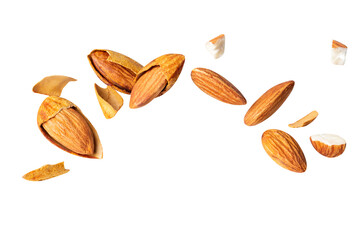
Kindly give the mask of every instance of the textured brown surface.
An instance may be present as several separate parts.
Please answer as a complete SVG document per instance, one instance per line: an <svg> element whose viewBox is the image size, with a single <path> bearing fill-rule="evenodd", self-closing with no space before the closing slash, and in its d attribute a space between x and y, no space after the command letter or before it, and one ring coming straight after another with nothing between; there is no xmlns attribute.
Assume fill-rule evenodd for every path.
<svg viewBox="0 0 360 240"><path fill-rule="evenodd" d="M258 124L264 121L276 112L285 101L290 94L294 86L295 82L293 81L288 81L277 85L273 87L263 94L250 108L247 112L244 118L245 124L249 126L253 126Z"/></svg>
<svg viewBox="0 0 360 240"><path fill-rule="evenodd" d="M303 127L308 125L316 119L318 115L318 112L316 111L312 111L312 112L295 122L291 124L287 125L290 127L293 128L298 128Z"/></svg>
<svg viewBox="0 0 360 240"><path fill-rule="evenodd" d="M136 75L143 66L134 60L126 56L119 53L113 51L107 50L95 49L87 56L91 66L98 77L106 84L123 93L130 94L135 82L134 80Z"/></svg>
<svg viewBox="0 0 360 240"><path fill-rule="evenodd" d="M167 80L160 67L154 67L149 70L145 72L137 82L132 91L130 99L130 108L138 108L143 106L147 104L157 97L167 84Z"/></svg>
<svg viewBox="0 0 360 240"><path fill-rule="evenodd" d="M306 171L307 165L305 157L302 150L296 140L287 133L280 130L271 129L264 132L262 136L262 143L264 148L266 152L277 164L286 169L295 172L301 173Z"/></svg>
<svg viewBox="0 0 360 240"><path fill-rule="evenodd" d="M54 96L49 96L51 97L46 98L40 106L38 111L37 122L39 128L42 134L52 143L63 150L75 155L83 157L92 158L97 158L99 159L103 157L103 151L101 143L98 135L96 130L88 119L84 115L78 107L71 102L63 98ZM69 109L70 108L77 112L82 119L81 122L86 123L90 129L92 133L94 141L94 149L92 154L82 154L72 150L64 146L59 142L49 135L49 133L44 129L43 124L55 117L58 113L65 109ZM75 132L78 130L75 128L70 128ZM77 134L76 132L71 134Z"/></svg>
<svg viewBox="0 0 360 240"><path fill-rule="evenodd" d="M339 48L337 47L347 48L347 46L335 40L333 40L332 44L332 48Z"/></svg>
<svg viewBox="0 0 360 240"><path fill-rule="evenodd" d="M45 130L52 138L63 146L76 153L84 155L90 155L94 153L94 137L90 128L87 123L82 117L75 109L71 108L65 108L59 112L52 118L41 125Z"/></svg>
<svg viewBox="0 0 360 240"><path fill-rule="evenodd" d="M336 157L340 155L345 151L346 145L347 144L337 145L332 145L330 146L323 143L319 141L312 141L311 136L310 139L311 143L317 152L326 157L332 158Z"/></svg>
<svg viewBox="0 0 360 240"><path fill-rule="evenodd" d="M202 68L194 68L191 73L191 77L196 86L200 88L204 92L210 96L216 99L229 104L242 105L246 104L246 99L236 87L230 82L220 75L213 71L208 69Z"/></svg>
<svg viewBox="0 0 360 240"><path fill-rule="evenodd" d="M59 163L54 165L48 165L50 164L45 165L38 169L32 171L24 175L23 178L30 181L41 181L49 179L66 173L70 171L64 167L64 162Z"/></svg>

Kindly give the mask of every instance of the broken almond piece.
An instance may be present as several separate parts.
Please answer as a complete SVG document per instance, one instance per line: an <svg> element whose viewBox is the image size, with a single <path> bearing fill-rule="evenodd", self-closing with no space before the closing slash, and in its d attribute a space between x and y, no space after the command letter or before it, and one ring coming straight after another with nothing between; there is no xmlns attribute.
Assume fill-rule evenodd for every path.
<svg viewBox="0 0 360 240"><path fill-rule="evenodd" d="M206 43L206 47L208 51L212 54L215 59L216 59L222 56L224 52L225 46L225 36L226 35L222 34L218 36Z"/></svg>
<svg viewBox="0 0 360 240"><path fill-rule="evenodd" d="M33 92L46 95L59 97L61 94L63 89L67 84L68 82L73 81L78 81L75 79L70 77L59 75L52 75L54 76L49 76L44 78L33 87Z"/></svg>
<svg viewBox="0 0 360 240"><path fill-rule="evenodd" d="M333 40L332 45L332 63L336 65L344 65L345 63L346 56L347 50L347 46L335 40Z"/></svg>
<svg viewBox="0 0 360 240"><path fill-rule="evenodd" d="M298 128L303 127L308 125L315 120L318 115L318 112L316 111L312 111L312 112L295 122L291 124L288 125L289 127L294 128Z"/></svg>
<svg viewBox="0 0 360 240"><path fill-rule="evenodd" d="M315 150L324 156L331 158L336 157L340 155L344 152L346 145L346 143L344 139L336 135L332 134L317 134L319 135L314 135L310 137L310 140Z"/></svg>
<svg viewBox="0 0 360 240"><path fill-rule="evenodd" d="M123 99L120 94L117 93L111 86L107 86L107 88L102 88L95 84L95 92L101 108L106 119L109 119L115 116L119 109L122 107L123 103Z"/></svg>
<svg viewBox="0 0 360 240"><path fill-rule="evenodd" d="M30 181L41 181L49 179L66 173L70 171L64 167L64 162L60 162L60 163L52 165L50 165L48 164L43 166L24 175L23 178Z"/></svg>

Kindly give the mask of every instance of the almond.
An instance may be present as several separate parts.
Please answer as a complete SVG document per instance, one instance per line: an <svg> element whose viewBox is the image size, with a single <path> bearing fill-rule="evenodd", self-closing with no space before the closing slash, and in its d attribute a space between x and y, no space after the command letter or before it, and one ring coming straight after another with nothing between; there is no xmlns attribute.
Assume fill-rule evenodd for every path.
<svg viewBox="0 0 360 240"><path fill-rule="evenodd" d="M214 38L206 43L206 47L207 49L214 58L216 59L220 57L224 54L225 46L225 35L223 34L220 35Z"/></svg>
<svg viewBox="0 0 360 240"><path fill-rule="evenodd" d="M53 144L66 151L75 155L90 158L103 158L103 153L102 146L97 133L95 129L87 118L82 113L78 107L66 99L54 96L50 96L44 100L39 109L37 119L38 126L43 135Z"/></svg>
<svg viewBox="0 0 360 240"><path fill-rule="evenodd" d="M295 82L293 81L288 81L277 85L273 87L263 94L250 108L247 112L244 118L245 125L252 126L259 124L267 119L276 112L285 101L290 94L294 86Z"/></svg>
<svg viewBox="0 0 360 240"><path fill-rule="evenodd" d="M246 104L246 100L239 90L230 82L220 75L213 71L208 69L202 68L194 68L191 73L191 77L196 86L200 88L204 92L210 96L216 99L226 103L237 105L242 105Z"/></svg>
<svg viewBox="0 0 360 240"><path fill-rule="evenodd" d="M165 54L155 59L142 68L136 76L135 81L136 82L133 89L131 93L130 102L130 108L138 108L143 106L149 103L155 98L164 94L174 85L180 74L184 65L185 57L180 54Z"/></svg>
<svg viewBox="0 0 360 240"><path fill-rule="evenodd" d="M335 40L333 40L332 45L332 49L331 60L333 64L338 65L344 65L345 63L346 56L347 50L347 46Z"/></svg>
<svg viewBox="0 0 360 240"><path fill-rule="evenodd" d="M286 169L291 171L300 173L306 171L307 165L305 157L301 148L294 138L285 132L275 129L271 129L264 132L262 136L262 144L266 152L277 164Z"/></svg>
<svg viewBox="0 0 360 240"><path fill-rule="evenodd" d="M346 143L344 139L336 135L332 134L317 134L319 135L314 135L310 137L310 140L315 150L324 156L331 158L336 157L340 155L345 151Z"/></svg>
<svg viewBox="0 0 360 240"><path fill-rule="evenodd" d="M312 112L295 122L291 124L287 125L290 127L293 128L298 128L303 127L308 125L316 119L318 115L318 112L316 111L312 111Z"/></svg>
<svg viewBox="0 0 360 240"><path fill-rule="evenodd" d="M87 56L91 66L98 77L106 84L123 93L130 94L135 83L135 76L143 66L134 60L122 54L109 50L95 49Z"/></svg>

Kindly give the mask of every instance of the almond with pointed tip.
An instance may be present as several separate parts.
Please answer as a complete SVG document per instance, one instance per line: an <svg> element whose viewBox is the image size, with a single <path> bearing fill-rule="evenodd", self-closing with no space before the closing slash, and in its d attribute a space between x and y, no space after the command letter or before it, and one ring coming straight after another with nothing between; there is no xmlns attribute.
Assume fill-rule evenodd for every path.
<svg viewBox="0 0 360 240"><path fill-rule="evenodd" d="M91 66L98 77L106 84L123 93L130 94L135 83L135 76L140 70L143 66L134 60L122 54L109 50L95 49L87 56Z"/></svg>
<svg viewBox="0 0 360 240"><path fill-rule="evenodd" d="M314 135L310 137L310 140L313 146L317 152L326 157L332 158L336 157L340 155L345 151L346 143L344 139L337 135L331 134L317 134L319 135Z"/></svg>
<svg viewBox="0 0 360 240"><path fill-rule="evenodd" d="M262 136L262 144L266 152L277 164L286 169L295 172L301 173L306 171L307 165L306 159L303 152L301 148L295 139L287 133L280 130L275 129L271 129L264 132Z"/></svg>
<svg viewBox="0 0 360 240"><path fill-rule="evenodd" d="M184 64L185 58L182 54L167 54L157 58L152 61L139 71L135 79L135 84L133 89L131 93L130 102L130 108L138 108L143 106L147 104L157 97L162 95L168 91L174 84L178 78L182 70Z"/></svg>
<svg viewBox="0 0 360 240"><path fill-rule="evenodd" d="M196 86L200 88L204 92L210 96L225 103L237 105L242 105L246 104L246 99L238 89L230 82L220 75L213 71L208 69L202 68L194 68L191 73L191 77Z"/></svg>
<svg viewBox="0 0 360 240"><path fill-rule="evenodd" d="M50 96L43 101L38 111L37 122L39 128L43 135L52 143L63 150L78 156L90 158L103 158L103 153L102 146L100 142L99 137L95 129L88 119L84 116L78 107L69 101L63 98L54 96Z"/></svg>
<svg viewBox="0 0 360 240"><path fill-rule="evenodd" d="M290 94L294 86L295 82L293 81L288 81L277 85L273 87L263 94L250 108L247 112L244 118L244 123L249 126L253 126L258 124L266 120L278 110L285 101Z"/></svg>

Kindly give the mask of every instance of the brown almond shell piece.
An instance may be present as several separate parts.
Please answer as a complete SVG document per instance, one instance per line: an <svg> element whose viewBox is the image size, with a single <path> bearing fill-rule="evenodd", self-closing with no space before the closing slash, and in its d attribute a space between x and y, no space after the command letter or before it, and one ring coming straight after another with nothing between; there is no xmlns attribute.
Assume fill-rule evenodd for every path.
<svg viewBox="0 0 360 240"><path fill-rule="evenodd" d="M249 126L253 126L258 124L264 121L274 114L281 106L285 101L290 94L294 86L295 82L293 80L281 83L273 87L264 93L249 109L246 114L244 118L244 123Z"/></svg>
<svg viewBox="0 0 360 240"><path fill-rule="evenodd" d="M318 112L316 111L312 111L312 112L308 114L302 118L297 121L293 123L288 125L289 127L293 128L297 128L304 127L308 125L314 121L317 117L318 116Z"/></svg>
<svg viewBox="0 0 360 240"><path fill-rule="evenodd" d="M167 84L163 90L162 90L158 96L160 96L167 92L175 83L179 76L182 70L185 60L185 56L181 54L165 54L153 60L141 69L137 75L135 79L136 83L140 77L141 78L142 75L149 70L154 67L159 67L166 78L167 82Z"/></svg>
<svg viewBox="0 0 360 240"><path fill-rule="evenodd" d="M246 99L238 89L229 81L219 74L211 70L203 68L194 68L191 73L191 77L195 85L201 90L205 93L214 98L218 100L229 104L238 105L246 105Z"/></svg>
<svg viewBox="0 0 360 240"><path fill-rule="evenodd" d="M111 86L116 90L123 93L128 94L132 93L128 90L119 86L114 85L111 81L111 79L108 79L101 74L95 66L92 57L91 57L93 53L98 52L96 51L106 52L108 55L107 61L117 64L124 68L133 73L135 77L138 73L143 67L142 65L129 57L120 53L114 51L103 49L95 49L88 55L88 59L91 66L95 73L101 81L102 81L107 85ZM134 85L136 81L133 81L132 85Z"/></svg>
<svg viewBox="0 0 360 240"><path fill-rule="evenodd" d="M64 167L64 162L60 162L60 163L52 165L48 164L41 167L32 171L31 171L23 176L24 179L31 181L41 181L56 177L58 176L66 173L70 171Z"/></svg>
<svg viewBox="0 0 360 240"><path fill-rule="evenodd" d="M52 96L60 96L64 87L70 82L73 81L77 81L76 79L69 77L61 75L51 75L53 76L48 76L44 78L35 85L32 89L34 93L37 93Z"/></svg>
<svg viewBox="0 0 360 240"><path fill-rule="evenodd" d="M39 108L37 118L37 124L42 134L52 143L61 149L72 154L83 157L88 158L95 158L99 159L103 158L103 150L97 131L91 123L85 116L77 106L68 100L63 98L54 96L49 96L51 97L46 98L43 102ZM94 138L94 153L90 155L85 155L76 153L63 146L52 138L44 129L41 125L52 118L63 109L67 108L72 108L76 110L83 118L85 120L92 131Z"/></svg>
<svg viewBox="0 0 360 240"><path fill-rule="evenodd" d="M291 136L285 132L280 130L275 129L271 129L264 132L262 136L262 144L266 152L272 159L274 161L279 165L284 168L291 171L301 173L306 171L307 165L306 159L303 152L301 148L295 139Z"/></svg>
<svg viewBox="0 0 360 240"><path fill-rule="evenodd" d="M120 94L119 94L110 86L105 87L107 88L101 88L96 84L94 85L97 98L103 113L106 119L109 119L115 116L118 111L123 105L123 99Z"/></svg>

